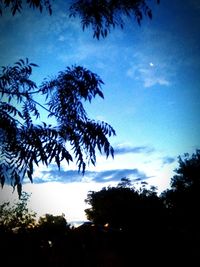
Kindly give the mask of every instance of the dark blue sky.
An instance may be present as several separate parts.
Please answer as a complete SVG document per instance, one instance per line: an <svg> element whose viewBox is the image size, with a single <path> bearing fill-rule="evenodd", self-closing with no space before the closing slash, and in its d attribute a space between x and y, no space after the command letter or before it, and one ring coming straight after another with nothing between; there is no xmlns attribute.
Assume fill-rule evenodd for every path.
<svg viewBox="0 0 200 267"><path fill-rule="evenodd" d="M32 77L39 85L45 77L55 75L66 67L74 64L83 66L98 74L105 83L102 88L105 99L95 99L93 103L86 106L88 114L93 118L106 121L113 126L118 135L110 140L116 151L114 160L98 156L96 167L89 167L84 178L77 174L75 165L64 165L60 173L53 166L49 169L42 168L35 170L35 185L31 185L34 192L34 186L49 186L50 181L56 181L66 187L71 183L80 183L74 195L86 182L88 190L116 182L126 176L136 180L144 179L151 184L158 186L159 190L166 189L177 165L177 157L186 152L193 153L195 149L200 147L200 126L199 122L200 84L200 34L199 30L200 20L200 1L176 0L171 1L161 0L159 5L153 5L153 20L144 19L140 28L135 21L128 21L123 31L118 29L114 30L106 39L96 40L92 38L92 32L87 30L83 32L78 19L69 19L66 10L62 8L62 1L53 4L54 11L51 17L45 12L41 14L36 11L26 10L21 14L14 17L7 15L1 16L0 33L0 59L1 65L7 65L15 62L19 59L28 57L31 61L39 65L39 68L35 69ZM81 195L82 201L85 196ZM61 192L59 197L63 198Z"/></svg>

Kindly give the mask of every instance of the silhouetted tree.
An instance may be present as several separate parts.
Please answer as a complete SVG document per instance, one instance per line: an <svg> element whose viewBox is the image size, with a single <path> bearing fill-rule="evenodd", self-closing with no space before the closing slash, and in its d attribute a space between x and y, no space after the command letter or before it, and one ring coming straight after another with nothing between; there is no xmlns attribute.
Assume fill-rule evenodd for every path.
<svg viewBox="0 0 200 267"><path fill-rule="evenodd" d="M148 4L147 5L148 0L82 0L78 1L73 1L69 8L69 15L75 17L79 16L80 17L83 30L86 28L92 27L93 33L93 37L99 39L100 36L104 38L110 31L116 27L123 28L125 23L124 17L135 18L138 24L140 25L144 15L152 19L152 11ZM52 0L31 0L24 2L17 0L2 0L0 3L0 14L3 14L4 9L9 8L13 15L17 13L22 11L24 4L34 9L39 9L41 13L44 8L48 11L51 16L52 12ZM158 0L154 0L158 3L161 2Z"/></svg>
<svg viewBox="0 0 200 267"><path fill-rule="evenodd" d="M189 265L194 266L196 261L198 261L198 255L200 239L200 232L199 228L200 222L200 150L195 150L197 151L190 156L187 152L183 157L179 156L179 167L175 170L176 174L172 177L171 182L171 188L166 190L162 192L161 197L167 209L168 215L168 236L167 240L171 249L175 251L174 257L179 264L183 263Z"/></svg>
<svg viewBox="0 0 200 267"><path fill-rule="evenodd" d="M125 23L124 17L131 17L135 18L138 24L140 25L143 18L143 15L148 16L151 20L152 16L152 11L145 0L117 0L113 1L101 0L79 0L74 3L70 8L70 16L75 16L73 17L79 16L81 20L83 30L86 28L92 27L93 33L93 37L99 39L100 36L105 38L110 31L116 27L123 28ZM159 3L159 1L156 2Z"/></svg>
<svg viewBox="0 0 200 267"><path fill-rule="evenodd" d="M198 192L200 189L200 150L195 150L197 151L190 156L188 152L183 157L179 156L179 167L176 171L177 175L174 176L171 181L171 185L172 189L179 191L193 190L195 193L196 189Z"/></svg>
<svg viewBox="0 0 200 267"><path fill-rule="evenodd" d="M25 1L17 0L1 0L0 3L0 15L2 15L5 10L5 9L9 8L12 15L15 15L16 13L20 13L25 5L33 9L39 9L41 13L44 8L51 14L52 14L52 10L51 5L52 1L50 0L29 0Z"/></svg>
<svg viewBox="0 0 200 267"><path fill-rule="evenodd" d="M75 160L79 171L85 172L86 164L92 163L95 166L96 158L96 148L101 153L105 153L107 157L114 154L113 149L109 142L107 137L115 135L114 129L108 124L104 122L89 119L83 105L83 101L91 101L97 95L103 98L103 94L101 90L102 81L99 76L84 68L79 66L68 67L65 71L60 71L54 79L46 79L39 88L30 78L32 72L32 68L38 65L20 59L14 66L2 67L2 72L0 75L0 116L1 120L0 129L0 143L1 147L0 154L0 180L2 187L6 181L10 181L13 186L17 186L19 196L21 193L21 184L26 174L32 183L34 164L38 166L41 163L48 166L53 160L60 169L60 163L64 160L68 163ZM40 116L39 108L41 108L56 122L54 126L45 123L35 124ZM42 104L35 100L46 98Z"/></svg>
<svg viewBox="0 0 200 267"><path fill-rule="evenodd" d="M115 187L108 187L96 192L92 191L88 193L86 201L91 207L85 210L88 219L92 221L96 225L104 225L105 229L104 244L108 244L107 252L110 248L115 248L116 258L120 259L121 263L119 266L141 265L144 266L153 264L156 257L152 256L155 252L162 256L162 250L167 249L163 233L165 233L165 209L161 200L157 195L155 188L148 189L145 185L137 190L132 185L131 187L129 179L125 178Z"/></svg>
<svg viewBox="0 0 200 267"><path fill-rule="evenodd" d="M104 122L96 122L88 118L82 103L82 100L91 102L92 98L98 95L104 97L101 90L102 80L95 74L79 66L73 66L58 74L58 76L50 81L45 80L38 90L35 83L29 78L32 73L32 68L38 65L22 60L20 60L10 67L2 67L2 72L0 75L0 113L1 123L0 127L1 147L0 155L1 159L0 166L0 180L2 187L8 179L14 187L17 186L19 197L22 189L20 185L26 174L32 183L32 179L34 164L42 163L48 166L53 160L60 169L60 163L65 159L68 163L74 159L66 147L66 142L71 146L79 171L85 172L86 162L96 163L95 147L101 152L105 152L106 156L113 155L113 150L108 141L107 136L115 135L115 131L111 126ZM105 37L110 30L116 26L123 28L124 23L123 16L135 16L139 25L145 13L150 19L152 16L151 10L145 0L123 1L104 1L78 0L71 4L70 9L70 16L80 16L83 27L83 29L92 26L95 38ZM31 8L38 9L42 12L44 7L52 14L51 0L36 0L24 1L4 0L0 2L0 14L2 15L4 10L9 8L13 15L22 11L23 5L27 5ZM33 117L35 122L39 117L38 105L49 112L49 116L54 118L57 122L57 127L53 127L45 123L38 125L33 123ZM35 100L34 96L40 94L45 95L48 108ZM21 110L16 107L16 103L21 104Z"/></svg>
<svg viewBox="0 0 200 267"><path fill-rule="evenodd" d="M137 228L141 230L147 227L153 227L156 220L162 212L163 206L154 188L152 189L147 189L146 187L142 187L137 190L133 187L130 187L130 183L129 179L124 179L116 187L112 187L102 188L99 192L90 191L87 196L86 202L92 207L85 210L88 219L92 221L97 224L109 224L110 227L124 230L129 231L132 229Z"/></svg>
<svg viewBox="0 0 200 267"><path fill-rule="evenodd" d="M9 266L36 266L37 261L39 246L38 247L39 242L35 242L36 240L34 234L34 228L36 224L36 214L27 207L30 194L22 192L20 200L17 201L13 204L7 202L0 205L0 251L2 258L2 262Z"/></svg>
<svg viewBox="0 0 200 267"><path fill-rule="evenodd" d="M0 205L0 226L1 230L6 231L23 231L34 227L36 223L36 213L33 212L29 210L27 206L30 195L31 194L25 193L27 192L22 192L21 199L12 205L11 206L10 202L6 202Z"/></svg>
<svg viewBox="0 0 200 267"><path fill-rule="evenodd" d="M55 238L59 236L63 235L67 232L66 231L70 229L70 225L68 225L68 224L64 216L65 215L59 215L45 214L45 215L40 217L37 224L37 228L40 233L40 235L44 237L48 240L51 240L51 238Z"/></svg>
<svg viewBox="0 0 200 267"><path fill-rule="evenodd" d="M200 162L200 150L195 150L197 151L190 156L188 153L183 156L185 157L179 157L179 168L176 169L176 174L171 180L171 189L166 190L162 194L162 198L172 217L172 222L174 227L186 233L191 234L193 233L200 238L199 223L200 225Z"/></svg>

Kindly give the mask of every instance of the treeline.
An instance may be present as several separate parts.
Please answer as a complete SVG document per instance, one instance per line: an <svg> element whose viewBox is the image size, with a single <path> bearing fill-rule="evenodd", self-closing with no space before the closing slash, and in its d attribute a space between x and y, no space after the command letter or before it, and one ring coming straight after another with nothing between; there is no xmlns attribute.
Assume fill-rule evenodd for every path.
<svg viewBox="0 0 200 267"><path fill-rule="evenodd" d="M88 193L86 201L91 207L85 210L89 222L75 228L69 224L63 215L55 216L48 214L40 218L38 222L35 221L35 214L28 210L27 205L29 194L23 193L20 201L13 206L6 203L0 206L0 233L1 237L0 248L1 255L5 258L8 266L34 266L38 265L51 266L95 266L137 266L177 264L179 266L183 264L190 266L197 266L200 246L200 221L199 217L200 209L200 149L192 155L186 154L183 158L179 157L179 166L176 171L176 175L171 180L171 188L158 195L155 188L143 186L138 190L133 186L128 178L124 178L116 187L103 188L97 192L92 191Z"/></svg>

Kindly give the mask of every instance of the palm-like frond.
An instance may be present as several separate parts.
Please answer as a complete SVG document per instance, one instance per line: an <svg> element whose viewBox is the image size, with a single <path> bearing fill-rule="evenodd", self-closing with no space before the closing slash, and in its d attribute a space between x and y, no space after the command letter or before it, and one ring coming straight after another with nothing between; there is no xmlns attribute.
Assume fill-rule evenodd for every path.
<svg viewBox="0 0 200 267"><path fill-rule="evenodd" d="M114 151L107 138L115 134L114 129L108 124L104 122L96 122L88 117L83 105L83 101L87 101L91 102L94 97L99 96L103 98L103 94L101 90L101 86L104 82L97 75L82 67L78 66L69 67L64 71L59 73L58 76L51 80L45 80L38 90L36 85L30 78L32 71L32 67L37 65L21 60L15 63L13 67L2 68L2 73L0 76L0 116L1 120L0 127L1 146L0 155L0 179L2 187L6 181L10 181L13 186L17 186L20 195L21 189L21 184L24 177L27 175L32 183L33 178L34 166L41 163L47 166L53 162L60 168L60 163L65 160L68 164L75 159L79 171L84 172L87 164L91 163L95 165L96 161L96 152L105 153L106 157L113 155ZM57 124L52 126L45 123L35 124L39 118L40 114L38 110L38 106L43 107L50 117L53 117ZM34 99L34 96L39 94L45 95L48 108ZM72 147L69 151L67 145Z"/></svg>

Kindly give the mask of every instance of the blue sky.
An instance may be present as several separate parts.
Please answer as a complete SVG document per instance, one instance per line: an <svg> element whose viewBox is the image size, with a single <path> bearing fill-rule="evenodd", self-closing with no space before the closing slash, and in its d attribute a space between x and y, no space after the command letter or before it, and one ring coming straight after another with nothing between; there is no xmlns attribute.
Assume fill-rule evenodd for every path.
<svg viewBox="0 0 200 267"><path fill-rule="evenodd" d="M86 108L89 116L97 120L104 120L113 126L117 133L116 137L112 137L110 141L115 149L115 159L107 158L98 155L96 167L90 166L87 170L85 176L78 175L75 165L63 165L60 172L52 165L47 169L42 166L34 172L34 184L25 181L24 190L32 193L30 206L40 214L48 212L58 214L65 213L68 220L81 220L85 219L83 210L85 206L84 201L89 190L99 190L104 186L117 184L124 177L130 177L135 184L141 181L145 181L158 187L159 192L167 188L177 166L177 157L187 152L192 154L200 145L199 103L200 99L200 35L199 31L200 19L200 5L198 0L176 0L172 1L162 0L159 6L150 1L153 11L153 20L144 19L140 28L135 21L127 20L124 30L116 29L105 39L93 39L91 30L82 31L79 19L69 19L66 10L60 7L57 2L53 4L53 13L51 17L44 11L41 15L38 11L26 10L20 15L13 17L7 14L0 18L0 66L12 64L19 59L28 57L30 61L40 65L34 71L32 78L39 86L44 78L56 74L67 67L75 64L83 66L98 74L104 82L102 89L104 94L104 100L96 98L91 104L87 104ZM6 188L2 193L2 199L11 198L10 189Z"/></svg>

